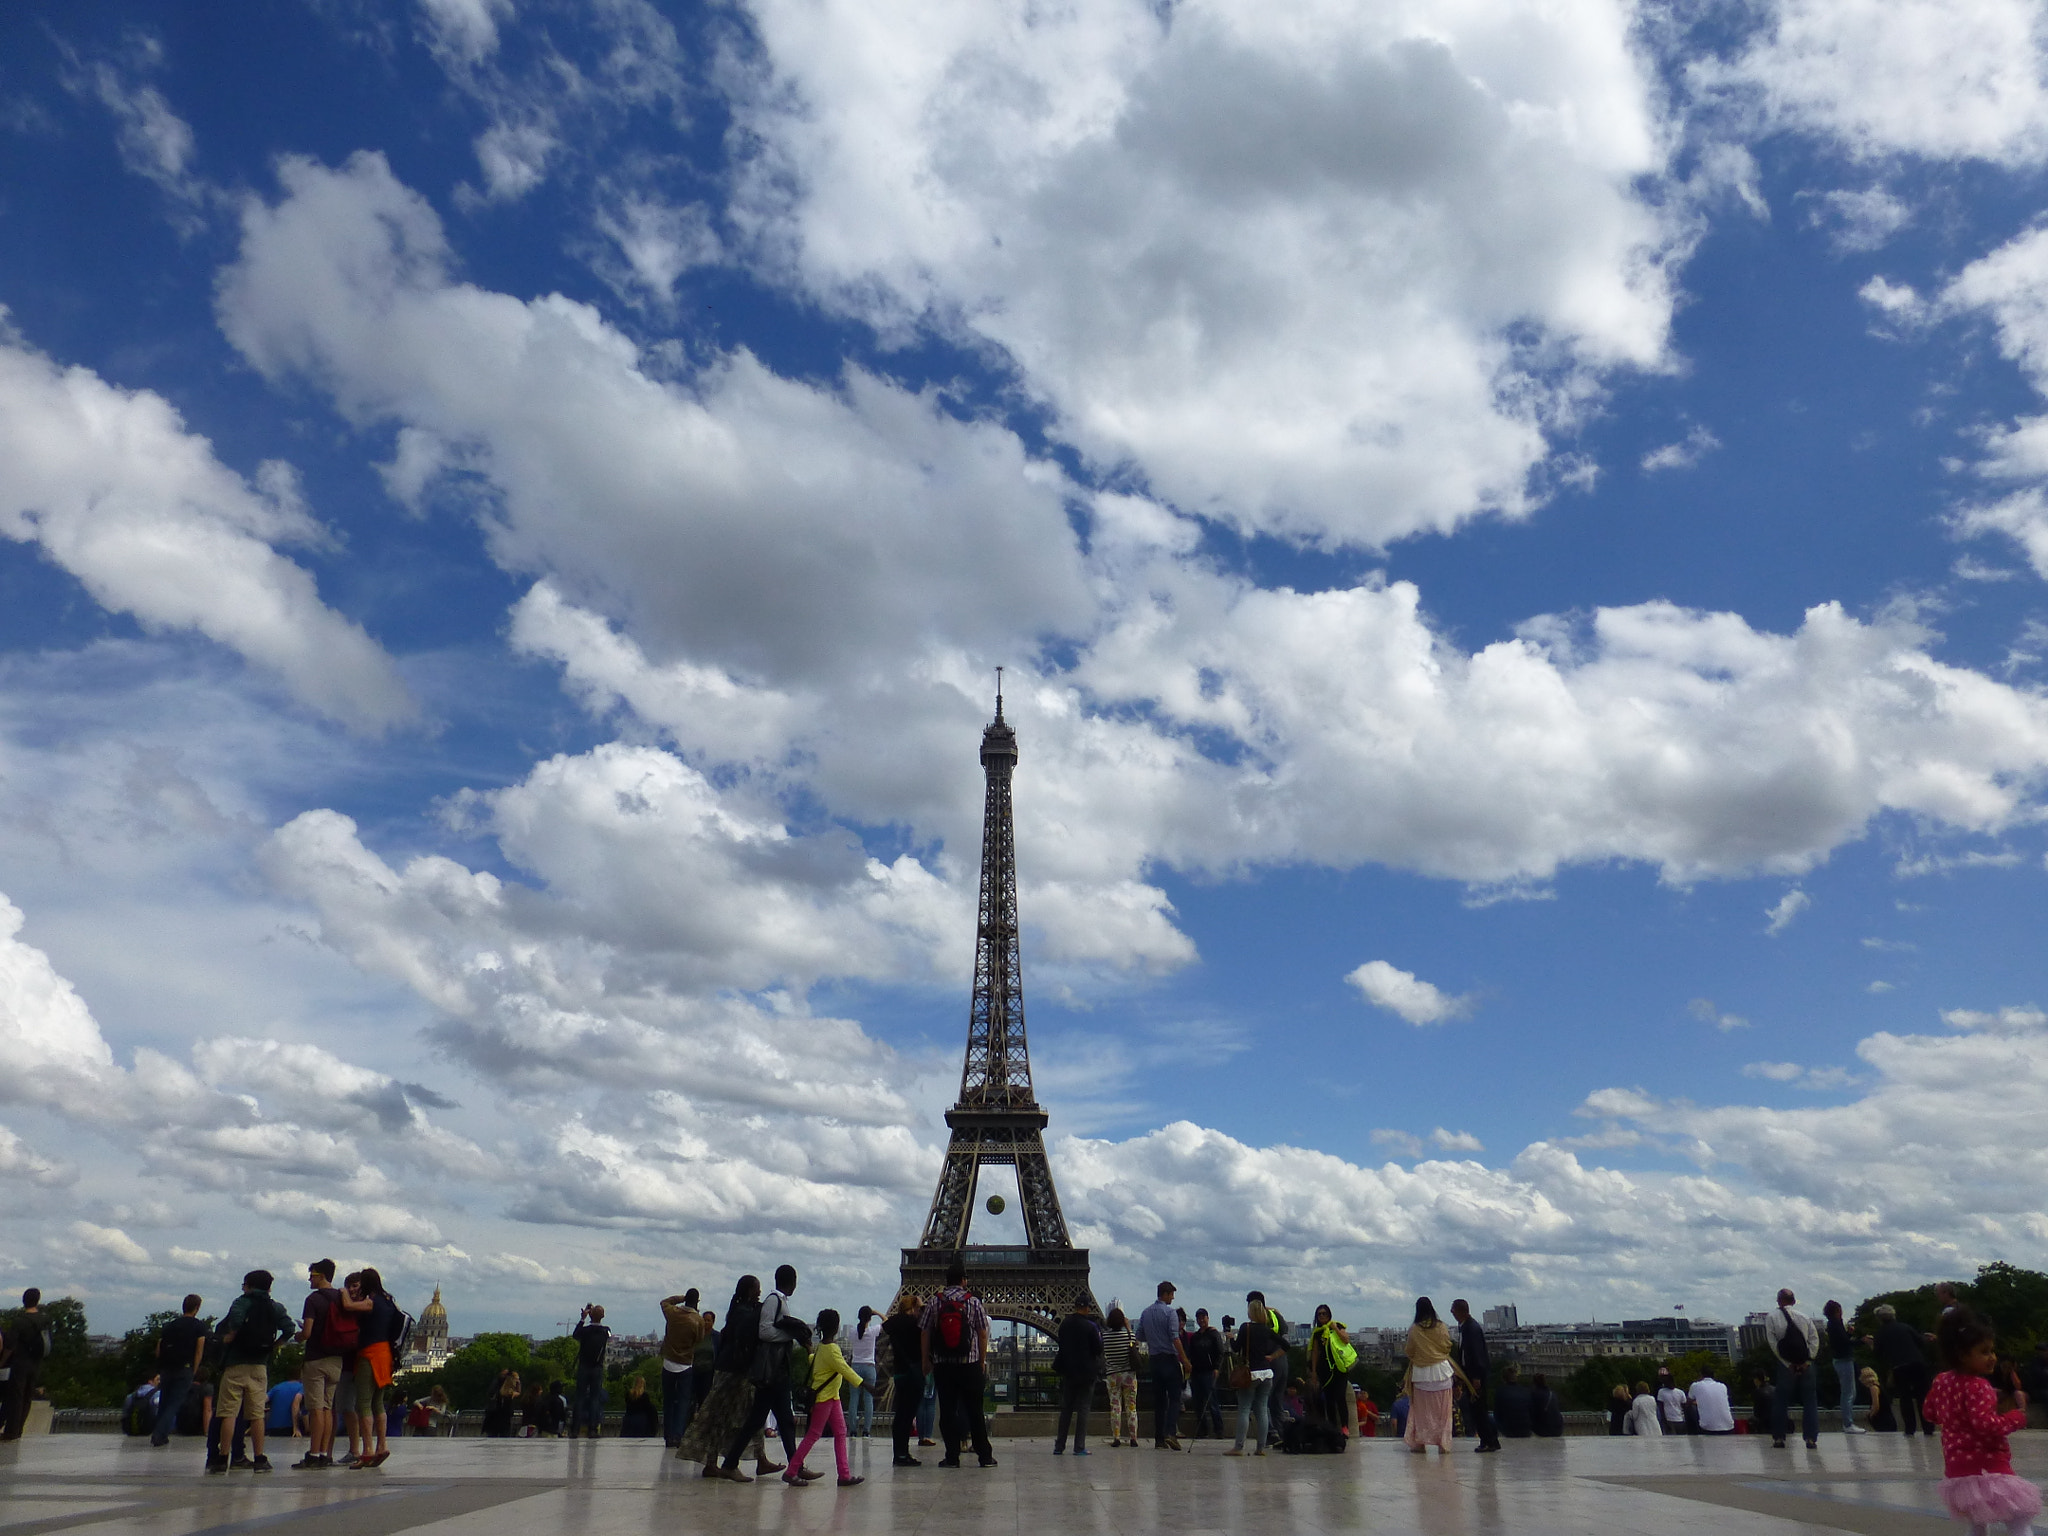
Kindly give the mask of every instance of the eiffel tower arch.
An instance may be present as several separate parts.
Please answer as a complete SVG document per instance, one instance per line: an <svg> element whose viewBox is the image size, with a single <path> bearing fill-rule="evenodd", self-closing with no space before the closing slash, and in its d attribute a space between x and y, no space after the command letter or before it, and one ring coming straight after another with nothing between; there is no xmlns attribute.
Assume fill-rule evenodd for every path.
<svg viewBox="0 0 2048 1536"><path fill-rule="evenodd" d="M1034 1098L1022 996L1011 786L1018 755L1016 732L1003 718L999 686L994 721L984 729L980 753L986 784L974 978L969 1031L959 1099L946 1116L951 1142L919 1244L902 1250L901 1290L927 1299L942 1286L946 1269L956 1258L965 1264L968 1284L991 1316L1053 1332L1077 1299L1090 1296L1088 1251L1072 1246L1042 1137L1049 1118ZM969 1244L980 1169L991 1165L1014 1167L1026 1239L1025 1244Z"/></svg>

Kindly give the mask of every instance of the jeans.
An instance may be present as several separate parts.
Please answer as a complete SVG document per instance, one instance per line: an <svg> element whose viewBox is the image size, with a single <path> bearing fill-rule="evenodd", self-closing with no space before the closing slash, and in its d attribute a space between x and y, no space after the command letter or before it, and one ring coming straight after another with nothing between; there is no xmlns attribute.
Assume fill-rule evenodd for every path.
<svg viewBox="0 0 2048 1536"><path fill-rule="evenodd" d="M1077 1375L1062 1378L1059 1410L1054 1448L1056 1453L1062 1451L1067 1444L1071 1426L1073 1447L1077 1453L1085 1450L1087 1422L1097 1378Z"/></svg>
<svg viewBox="0 0 2048 1536"><path fill-rule="evenodd" d="M875 1403L875 1389L878 1378L877 1367L871 1362L853 1363L853 1368L860 1377L862 1385L852 1389L852 1400L848 1415L849 1433L865 1437L872 1432Z"/></svg>
<svg viewBox="0 0 2048 1536"><path fill-rule="evenodd" d="M189 1365L163 1373L158 1412L152 1430L151 1443L156 1446L165 1446L176 1425L177 1416L194 1381L194 1371Z"/></svg>
<svg viewBox="0 0 2048 1536"><path fill-rule="evenodd" d="M1833 1362L1839 1385L1842 1424L1845 1432L1854 1432L1854 1401L1856 1382L1856 1369L1853 1359L1838 1359Z"/></svg>
<svg viewBox="0 0 2048 1536"><path fill-rule="evenodd" d="M918 1432L918 1421L923 1408L925 1381L921 1370L898 1373L894 1379L894 1415L892 1427L895 1457L906 1458L911 1455L911 1442Z"/></svg>
<svg viewBox="0 0 2048 1536"><path fill-rule="evenodd" d="M959 1461L963 1440L970 1440L979 1459L987 1463L994 1460L988 1437L983 1406L983 1369L978 1362L935 1362L933 1368L939 1403L939 1424L947 1461Z"/></svg>
<svg viewBox="0 0 2048 1536"><path fill-rule="evenodd" d="M1205 1431L1220 1439L1222 1432L1221 1416L1217 1400L1218 1375L1212 1371L1196 1371L1191 1375L1193 1432L1195 1438L1201 1438Z"/></svg>
<svg viewBox="0 0 2048 1536"><path fill-rule="evenodd" d="M665 1443L671 1447L677 1446L687 1429L694 1402L694 1369L671 1371L664 1368L661 1373L662 1393L663 1431Z"/></svg>
<svg viewBox="0 0 2048 1536"><path fill-rule="evenodd" d="M1775 1440L1782 1442L1788 1435L1790 1424L1791 1396L1796 1384L1802 1400L1803 1438L1809 1442L1817 1440L1819 1425L1817 1368L1811 1363L1797 1372L1780 1361L1775 1367L1776 1389L1773 1394L1772 1434Z"/></svg>
<svg viewBox="0 0 2048 1536"><path fill-rule="evenodd" d="M1165 1358L1155 1357L1150 1364L1154 1397L1153 1413L1155 1443L1177 1439L1184 1379L1178 1359L1169 1355Z"/></svg>
<svg viewBox="0 0 2048 1536"><path fill-rule="evenodd" d="M1235 1445L1238 1450L1243 1450L1246 1444L1247 1428L1255 1429L1254 1448L1263 1450L1269 1429L1268 1408L1270 1400L1269 1383L1255 1380L1248 1386L1238 1391L1238 1410Z"/></svg>
<svg viewBox="0 0 2048 1536"><path fill-rule="evenodd" d="M604 1412L603 1366L579 1366L576 1376L569 1432L571 1439L586 1427L591 1438L597 1438L601 1432Z"/></svg>
<svg viewBox="0 0 2048 1536"><path fill-rule="evenodd" d="M849 1452L846 1426L842 1405L836 1397L818 1402L812 1408L806 1434L794 1453L785 1476L786 1481L801 1472L808 1453L825 1432L829 1431L833 1436L838 1475L842 1482L850 1476Z"/></svg>

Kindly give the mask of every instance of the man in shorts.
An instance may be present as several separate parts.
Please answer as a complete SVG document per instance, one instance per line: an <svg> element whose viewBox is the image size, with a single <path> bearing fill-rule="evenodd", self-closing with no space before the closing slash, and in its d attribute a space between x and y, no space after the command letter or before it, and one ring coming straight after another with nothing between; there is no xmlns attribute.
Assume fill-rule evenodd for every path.
<svg viewBox="0 0 2048 1536"><path fill-rule="evenodd" d="M309 1290L297 1339L306 1346L302 1377L309 1428L309 1450L293 1467L298 1470L325 1470L333 1467L331 1451L335 1432L335 1399L342 1368L343 1350L330 1340L330 1313L339 1314L342 1293L332 1284L336 1266L331 1259L321 1259L308 1267Z"/></svg>
<svg viewBox="0 0 2048 1536"><path fill-rule="evenodd" d="M269 1295L274 1276L258 1269L245 1275L242 1294L230 1307L219 1328L223 1364L214 1407L218 1436L215 1452L206 1461L208 1474L225 1474L230 1466L227 1450L238 1420L251 1420L252 1471L265 1474L272 1469L265 1453L265 1420L268 1360L276 1344L293 1332L291 1316Z"/></svg>

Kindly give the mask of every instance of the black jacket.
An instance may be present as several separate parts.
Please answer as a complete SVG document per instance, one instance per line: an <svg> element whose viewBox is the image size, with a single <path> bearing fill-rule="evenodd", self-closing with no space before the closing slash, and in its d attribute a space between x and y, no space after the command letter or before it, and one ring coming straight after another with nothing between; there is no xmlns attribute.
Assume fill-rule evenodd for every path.
<svg viewBox="0 0 2048 1536"><path fill-rule="evenodd" d="M1468 1316L1459 1328L1459 1365L1476 1386L1489 1372L1488 1350L1483 1328L1478 1321Z"/></svg>
<svg viewBox="0 0 2048 1536"><path fill-rule="evenodd" d="M1104 1347L1101 1330L1090 1318L1071 1313L1062 1323L1057 1338L1058 1348L1054 1368L1056 1373L1069 1380L1080 1379L1092 1381L1103 1374Z"/></svg>

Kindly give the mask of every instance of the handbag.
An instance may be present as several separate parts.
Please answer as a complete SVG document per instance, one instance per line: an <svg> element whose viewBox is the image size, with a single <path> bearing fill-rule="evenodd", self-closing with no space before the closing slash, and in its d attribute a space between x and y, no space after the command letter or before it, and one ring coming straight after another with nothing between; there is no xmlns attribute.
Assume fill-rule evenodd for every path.
<svg viewBox="0 0 2048 1536"><path fill-rule="evenodd" d="M1242 1391L1250 1388L1253 1382L1253 1373L1247 1357L1233 1355L1229 1376L1229 1386L1236 1391Z"/></svg>

